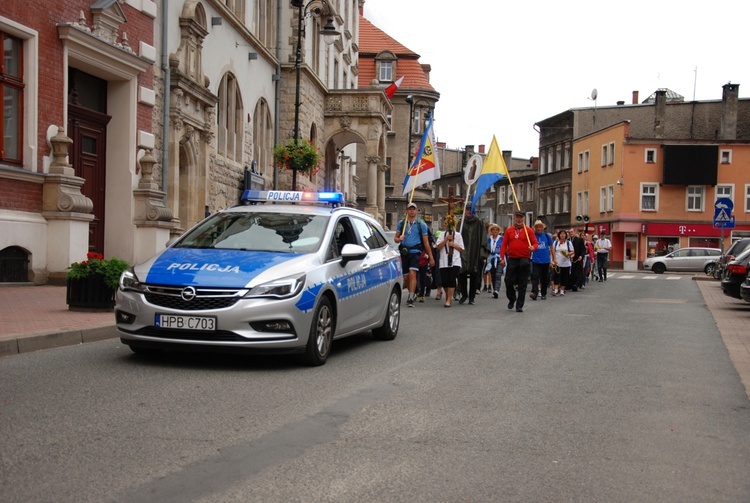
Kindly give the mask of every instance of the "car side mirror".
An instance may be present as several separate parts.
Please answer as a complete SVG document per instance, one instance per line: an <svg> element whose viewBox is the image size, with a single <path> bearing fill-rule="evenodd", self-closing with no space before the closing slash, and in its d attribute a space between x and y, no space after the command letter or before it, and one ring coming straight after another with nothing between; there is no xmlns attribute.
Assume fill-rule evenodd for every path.
<svg viewBox="0 0 750 503"><path fill-rule="evenodd" d="M341 266L344 267L347 263L351 261L362 260L367 256L368 251L363 247L359 245L353 244L347 244L342 248L341 259Z"/></svg>

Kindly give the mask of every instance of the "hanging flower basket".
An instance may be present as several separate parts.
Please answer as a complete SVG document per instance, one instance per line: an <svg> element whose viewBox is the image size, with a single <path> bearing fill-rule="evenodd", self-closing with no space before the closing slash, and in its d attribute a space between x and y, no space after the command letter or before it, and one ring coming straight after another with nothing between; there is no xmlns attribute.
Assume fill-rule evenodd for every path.
<svg viewBox="0 0 750 503"><path fill-rule="evenodd" d="M301 139L295 140L290 138L286 143L276 146L273 151L274 161L273 166L290 170L295 169L299 172L309 174L313 174L319 171L323 156L319 148L314 145L310 140Z"/></svg>
<svg viewBox="0 0 750 503"><path fill-rule="evenodd" d="M118 286L120 274L131 266L128 263L120 259L115 258L104 260L102 254L88 253L87 260L69 265L66 281L66 301L70 310L113 310L115 303L114 295Z"/></svg>

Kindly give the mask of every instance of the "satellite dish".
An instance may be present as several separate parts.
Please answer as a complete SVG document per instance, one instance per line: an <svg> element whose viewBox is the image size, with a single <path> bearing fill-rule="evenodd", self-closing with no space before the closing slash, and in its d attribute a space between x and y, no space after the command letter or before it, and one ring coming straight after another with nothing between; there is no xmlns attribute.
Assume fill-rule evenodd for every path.
<svg viewBox="0 0 750 503"><path fill-rule="evenodd" d="M598 92L596 88L594 88L591 92L591 100L596 100L598 96Z"/></svg>

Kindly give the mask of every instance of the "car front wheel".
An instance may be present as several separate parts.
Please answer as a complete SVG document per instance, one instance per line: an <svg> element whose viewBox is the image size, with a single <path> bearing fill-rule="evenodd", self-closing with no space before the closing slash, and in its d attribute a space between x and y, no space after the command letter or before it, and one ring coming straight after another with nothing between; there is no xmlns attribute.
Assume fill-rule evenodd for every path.
<svg viewBox="0 0 750 503"><path fill-rule="evenodd" d="M330 302L327 297L322 297L314 313L307 344L303 360L307 364L313 366L319 366L325 363L330 353L333 337L333 316Z"/></svg>
<svg viewBox="0 0 750 503"><path fill-rule="evenodd" d="M657 274L661 274L665 272L666 268L665 264L659 263L655 263L652 268L653 272Z"/></svg>
<svg viewBox="0 0 750 503"><path fill-rule="evenodd" d="M374 338L380 340L393 340L397 335L400 322L401 302L400 291L395 287L390 293L387 310L383 325L377 328L373 329Z"/></svg>

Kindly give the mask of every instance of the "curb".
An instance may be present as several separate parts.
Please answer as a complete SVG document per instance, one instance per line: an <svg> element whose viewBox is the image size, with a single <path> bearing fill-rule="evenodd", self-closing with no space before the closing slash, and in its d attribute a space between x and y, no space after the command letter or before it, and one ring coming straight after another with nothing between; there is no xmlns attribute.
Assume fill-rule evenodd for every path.
<svg viewBox="0 0 750 503"><path fill-rule="evenodd" d="M39 350L81 344L115 338L117 337L116 329L114 324L106 324L98 327L79 329L63 332L54 332L0 341L0 358L11 355L31 352Z"/></svg>

